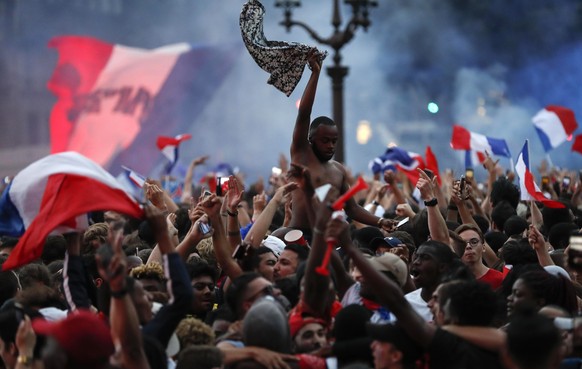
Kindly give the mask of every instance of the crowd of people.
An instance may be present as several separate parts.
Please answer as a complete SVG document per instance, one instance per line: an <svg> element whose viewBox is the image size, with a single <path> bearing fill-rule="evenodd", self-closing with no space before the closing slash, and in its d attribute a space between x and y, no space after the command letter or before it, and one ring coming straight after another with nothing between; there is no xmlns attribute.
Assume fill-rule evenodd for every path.
<svg viewBox="0 0 582 369"><path fill-rule="evenodd" d="M353 368L582 368L582 326L577 317L582 307L582 248L581 235L582 184L578 175L542 166L542 174L550 179L542 189L564 206L548 207L533 201L521 201L516 180L489 157L483 165L488 175L486 183L453 175L450 171L435 173L419 169L419 181L413 184L402 173L388 170L371 179L349 198L341 197L357 184L347 168L332 159L339 136L333 121L323 116L310 120L322 63L312 54L309 59L311 74L300 104L290 152L290 164L281 158L281 173L273 174L268 183L245 184L242 174L230 175L224 193L210 192L204 184L192 185L193 172L207 157L192 159L181 200L176 202L157 180L148 180L143 188L148 204L144 206L145 219L135 219L106 209L89 214L90 225L85 231L48 236L41 258L16 270L0 271L0 354L4 368L180 368L212 369L217 368ZM18 238L0 237L0 264L18 244ZM563 177L575 179L566 185Z"/></svg>

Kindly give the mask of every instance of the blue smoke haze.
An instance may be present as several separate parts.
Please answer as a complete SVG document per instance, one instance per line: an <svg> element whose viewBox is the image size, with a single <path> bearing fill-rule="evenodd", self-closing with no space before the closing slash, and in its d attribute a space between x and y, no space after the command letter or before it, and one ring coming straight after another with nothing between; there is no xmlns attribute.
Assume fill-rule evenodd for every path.
<svg viewBox="0 0 582 369"><path fill-rule="evenodd" d="M343 64L350 68L345 84L345 141L347 164L353 171L370 175L367 162L382 153L390 141L408 150L423 154L429 144L438 157L441 169L448 167L458 172L463 170L463 154L449 148L452 124L460 124L473 131L507 140L515 158L525 139L529 139L533 167L545 156L531 122L533 115L546 105L564 105L581 115L582 57L580 3L573 0L486 1L468 0L431 1L411 0L383 0L371 13L371 27L367 33L359 30L355 38L342 50ZM0 86L0 118L4 138L0 138L0 174L14 174L15 164L28 164L49 151L48 117L55 98L44 88L56 63L57 53L45 46L51 37L66 34L90 35L109 42L145 48L180 42L196 44L242 44L238 20L243 1L129 0L0 0L0 43L0 73L4 76ZM206 154L211 156L209 168L223 161L240 168L251 179L268 176L280 153L288 156L297 103L309 75L308 69L290 98L266 83L269 76L256 65L246 50L242 50L233 68L203 111L182 133L190 133L195 137L181 148L181 172L191 158ZM295 11L295 18L312 26L321 36L327 36L333 31L330 24L332 1L303 1L303 6ZM274 1L264 1L266 12L264 30L268 39L300 42L317 45L303 30L295 28L289 34L278 24L282 19L282 10L274 7ZM322 72L313 114L331 116L331 85L326 73ZM566 143L550 153L554 165L576 169L582 167L582 156L570 151L571 143ZM360 120L370 121L372 138L364 146L356 142L357 125ZM22 147L31 148L27 155L13 160L9 154ZM437 114L428 113L427 104L433 100L440 106ZM344 22L351 15L347 5L342 5ZM160 171L164 164L161 156L156 168ZM333 64L330 54L323 67ZM508 167L510 162L502 158L501 163ZM478 179L484 171L477 169Z"/></svg>

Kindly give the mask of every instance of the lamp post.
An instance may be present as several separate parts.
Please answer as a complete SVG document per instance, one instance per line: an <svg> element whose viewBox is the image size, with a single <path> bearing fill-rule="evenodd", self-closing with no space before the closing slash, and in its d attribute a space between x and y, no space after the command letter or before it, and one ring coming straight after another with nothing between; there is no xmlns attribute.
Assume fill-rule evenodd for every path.
<svg viewBox="0 0 582 369"><path fill-rule="evenodd" d="M344 118L343 95L344 79L348 73L348 67L341 65L341 50L345 44L351 41L354 36L357 29L361 26L366 32L371 23L368 17L370 7L374 7L378 4L376 0L344 0L345 3L350 5L352 9L352 16L342 29L342 22L339 3L339 0L333 0L333 9L331 23L334 29L333 33L329 37L325 38L320 37L312 28L303 22L297 21L292 19L293 14L293 9L301 6L301 0L277 0L274 6L283 8L284 12L284 20L280 23L289 33L293 26L298 26L306 30L313 39L321 44L329 46L334 50L333 60L334 65L327 67L327 72L332 81L332 95L333 119L342 137L342 139L336 150L335 159L340 162L345 162L344 143L346 139L343 118Z"/></svg>

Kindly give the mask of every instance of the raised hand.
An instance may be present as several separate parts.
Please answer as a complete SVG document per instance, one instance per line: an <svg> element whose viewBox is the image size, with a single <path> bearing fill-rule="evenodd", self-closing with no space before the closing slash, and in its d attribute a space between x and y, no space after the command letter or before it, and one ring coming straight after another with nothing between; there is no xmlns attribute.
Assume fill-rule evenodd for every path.
<svg viewBox="0 0 582 369"><path fill-rule="evenodd" d="M322 62L319 57L317 53L317 50L318 49L314 48L309 52L308 57L308 64L310 69L315 73L320 73L321 69Z"/></svg>
<svg viewBox="0 0 582 369"><path fill-rule="evenodd" d="M194 166L200 165L205 163L206 161L209 157L210 156L206 155L204 156L198 157L192 160L191 165Z"/></svg>
<svg viewBox="0 0 582 369"><path fill-rule="evenodd" d="M220 211L222 204L221 199L214 194L210 194L210 195L205 197L201 202L201 206L204 211L210 219L220 216Z"/></svg>
<svg viewBox="0 0 582 369"><path fill-rule="evenodd" d="M227 210L234 214L237 210L238 206L242 200L244 195L244 190L241 190L237 178L233 175L229 176L228 188L225 200L226 202Z"/></svg>
<svg viewBox="0 0 582 369"><path fill-rule="evenodd" d="M435 176L431 179L426 173L423 169L417 169L420 176L416 186L419 190L421 194L421 198L426 201L428 201L435 198L435 189L437 185L438 187L437 177Z"/></svg>
<svg viewBox="0 0 582 369"><path fill-rule="evenodd" d="M284 196L285 196L295 190L299 187L297 183L293 182L290 182L281 187L279 188L278 188L273 197L273 200L278 201L276 202L280 203L283 201Z"/></svg>
<svg viewBox="0 0 582 369"><path fill-rule="evenodd" d="M148 179L144 185L144 189L146 197L156 208L160 209L165 211L167 207L164 201L164 190L154 181Z"/></svg>

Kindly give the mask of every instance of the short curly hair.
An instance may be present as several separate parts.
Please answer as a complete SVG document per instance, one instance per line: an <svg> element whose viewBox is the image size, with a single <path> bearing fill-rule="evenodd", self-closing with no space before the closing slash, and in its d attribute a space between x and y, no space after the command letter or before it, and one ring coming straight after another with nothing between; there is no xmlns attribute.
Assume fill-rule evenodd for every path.
<svg viewBox="0 0 582 369"><path fill-rule="evenodd" d="M91 254L95 252L95 250L91 244L91 242L97 240L101 244L107 242L108 233L109 229L107 223L95 223L88 227L88 229L84 232L82 240L82 245L83 253L87 253Z"/></svg>
<svg viewBox="0 0 582 369"><path fill-rule="evenodd" d="M179 341L181 350L183 350L190 346L207 345L215 345L215 335L212 328L199 319L192 317L187 317L180 322L175 331Z"/></svg>
<svg viewBox="0 0 582 369"><path fill-rule="evenodd" d="M151 262L134 268L130 271L130 276L138 280L146 279L150 279L160 281L158 282L165 283L166 279L163 268L159 263L155 262Z"/></svg>

